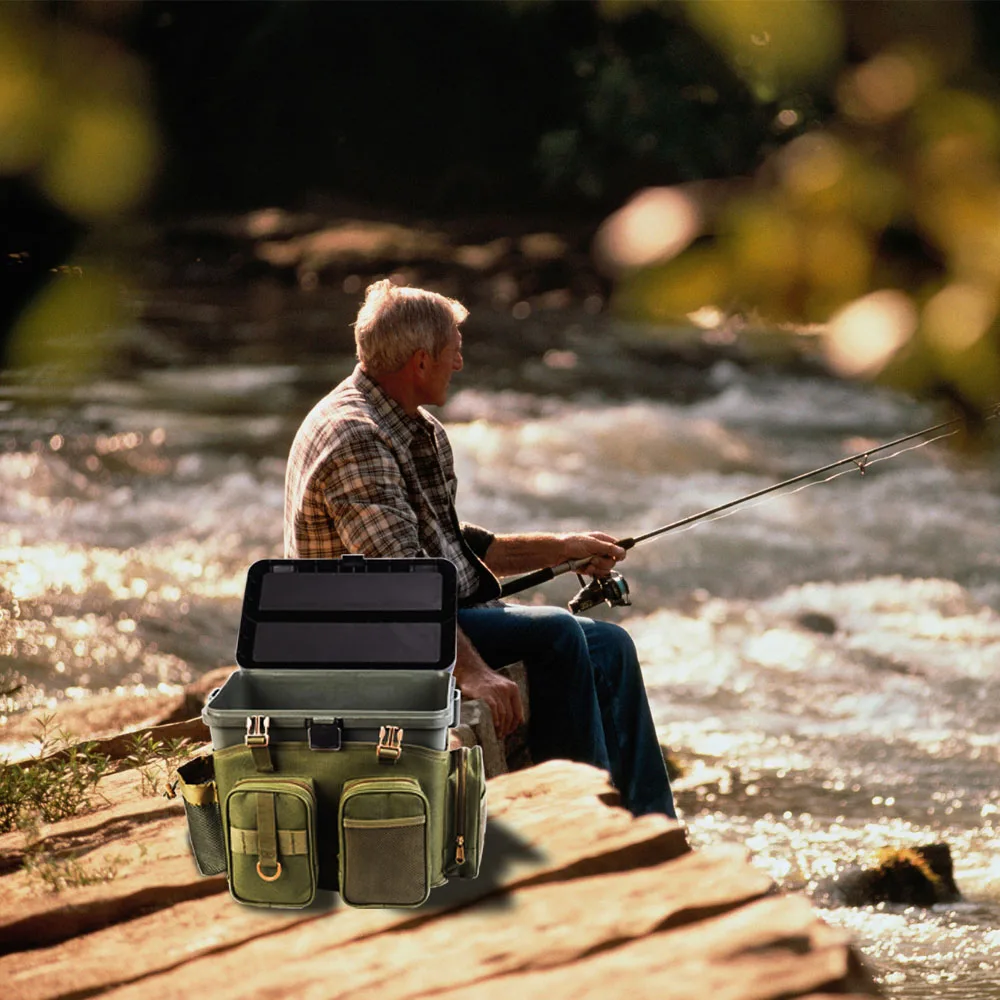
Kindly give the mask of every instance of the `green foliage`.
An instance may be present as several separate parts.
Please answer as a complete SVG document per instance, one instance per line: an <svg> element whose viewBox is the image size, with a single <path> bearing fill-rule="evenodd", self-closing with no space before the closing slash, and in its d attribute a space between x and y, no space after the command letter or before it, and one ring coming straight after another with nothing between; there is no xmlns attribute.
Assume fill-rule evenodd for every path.
<svg viewBox="0 0 1000 1000"><path fill-rule="evenodd" d="M51 734L51 716L39 720L36 739L40 743L36 762L23 765L5 763L0 766L0 833L5 833L24 823L40 820L49 824L70 817L91 806L99 780L108 770L109 762L107 757L94 751L94 742L72 747L67 734ZM49 760L42 759L58 752L65 751Z"/></svg>
<svg viewBox="0 0 1000 1000"><path fill-rule="evenodd" d="M41 825L66 819L93 807L99 781L109 770L111 762L107 756L96 752L93 741L75 747L66 733L52 734L52 716L39 719L36 738L39 744L35 761L22 764L0 763L0 834L19 829L25 838L24 868L29 875L53 892L100 883L114 878L127 859L121 855L106 856L98 864L86 864L72 852L50 850L41 834ZM124 763L139 770L141 795L156 795L164 788L168 774L193 751L193 746L188 739L157 740L148 733L132 736L131 753ZM147 850L142 845L139 856L144 856Z"/></svg>
<svg viewBox="0 0 1000 1000"><path fill-rule="evenodd" d="M0 763L0 834L37 822L52 823L68 818L92 807L99 781L109 770L111 762L105 755L96 752L93 741L74 747L68 734L51 732L52 717L39 719L36 739L40 745L34 762L20 764ZM169 772L192 753L193 746L188 739L156 740L148 733L132 736L130 756L126 759L126 766L138 769L140 776L141 795L157 795L164 789Z"/></svg>
<svg viewBox="0 0 1000 1000"><path fill-rule="evenodd" d="M30 878L39 882L51 892L57 893L69 888L83 887L109 881L117 876L118 872L127 859L121 854L104 857L98 865L86 865L75 855L63 855L46 849L44 842L39 835L37 820L32 820L23 829L26 840L24 860L24 869Z"/></svg>
<svg viewBox="0 0 1000 1000"><path fill-rule="evenodd" d="M771 100L776 125L790 130L791 141L769 152L756 175L737 184L646 192L607 221L599 245L617 284L616 307L631 318L673 321L710 307L714 316L741 314L765 323L825 324L821 341L830 367L848 377L875 378L914 394L944 394L969 412L989 413L1000 386L1000 104L972 57L975 14L967 3L921 3L916 19L900 22L897 6L723 0L684 6L695 25L761 97ZM806 128L793 87L809 91L812 106L829 106L829 115ZM810 45L823 53L820 60L802 59ZM664 170L657 183L668 184L674 179ZM814 62L823 72L805 72Z"/></svg>
<svg viewBox="0 0 1000 1000"><path fill-rule="evenodd" d="M539 139L535 166L547 190L596 203L622 197L645 183L692 180L748 171L758 163L761 146L776 139L770 124L774 115L754 101L748 86L687 23L675 6L641 4L627 5L611 4L603 8L608 19L596 39L571 51L568 57L575 79L569 104L572 114L561 127L544 132Z"/></svg>
<svg viewBox="0 0 1000 1000"><path fill-rule="evenodd" d="M157 740L149 732L133 736L131 743L131 754L125 759L129 767L137 769L140 775L140 790L142 795L147 796L157 795L164 791L170 773L193 752L194 746L189 739Z"/></svg>
<svg viewBox="0 0 1000 1000"><path fill-rule="evenodd" d="M48 200L74 217L89 221L112 218L140 203L150 188L158 160L159 142L151 111L144 67L123 48L84 25L41 15L41 5L19 4L0 7L0 93L18 97L0 101L0 176L27 173ZM90 71L99 61L101 73Z"/></svg>

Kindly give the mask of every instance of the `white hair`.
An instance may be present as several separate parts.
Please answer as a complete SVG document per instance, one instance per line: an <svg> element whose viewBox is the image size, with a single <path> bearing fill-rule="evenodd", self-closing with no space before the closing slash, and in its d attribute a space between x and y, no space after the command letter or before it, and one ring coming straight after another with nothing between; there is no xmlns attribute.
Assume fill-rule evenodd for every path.
<svg viewBox="0 0 1000 1000"><path fill-rule="evenodd" d="M357 356L365 371L374 374L389 374L400 370L417 350L424 349L435 359L450 341L452 330L467 317L468 311L461 303L438 293L416 288L395 286L388 278L370 284L354 325Z"/></svg>

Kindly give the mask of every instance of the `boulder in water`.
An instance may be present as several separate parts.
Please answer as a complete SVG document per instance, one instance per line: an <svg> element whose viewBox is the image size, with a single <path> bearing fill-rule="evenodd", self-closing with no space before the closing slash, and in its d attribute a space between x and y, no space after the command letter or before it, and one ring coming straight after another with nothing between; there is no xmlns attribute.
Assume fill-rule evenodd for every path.
<svg viewBox="0 0 1000 1000"><path fill-rule="evenodd" d="M796 616L796 623L804 629L824 635L834 635L838 630L838 624L832 616L821 612L807 611Z"/></svg>
<svg viewBox="0 0 1000 1000"><path fill-rule="evenodd" d="M948 843L937 843L913 848L887 848L880 851L875 865L871 867L852 866L820 884L818 893L834 904L850 906L866 906L884 902L910 905L931 906L937 903L957 902L962 896L954 881L952 860Z"/></svg>

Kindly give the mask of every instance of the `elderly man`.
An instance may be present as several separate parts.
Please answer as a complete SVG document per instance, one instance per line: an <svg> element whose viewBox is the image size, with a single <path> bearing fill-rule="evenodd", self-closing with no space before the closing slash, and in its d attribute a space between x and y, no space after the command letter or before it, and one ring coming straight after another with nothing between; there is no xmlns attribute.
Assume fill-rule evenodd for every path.
<svg viewBox="0 0 1000 1000"><path fill-rule="evenodd" d="M287 557L326 558L356 552L371 557L444 557L455 563L459 601L456 682L465 697L485 701L501 737L524 721L518 686L494 670L518 659L525 663L533 706L527 744L535 762L558 757L589 763L609 771L625 805L636 815L653 812L676 816L633 642L619 625L575 617L562 609L502 604L497 578L589 557L585 572L604 576L626 553L605 533L500 535L458 521L454 505L457 485L452 453L443 425L421 407L445 404L452 375L463 368L461 325L468 313L460 303L429 291L395 286L386 279L370 286L354 327L359 363L353 373L311 409L293 441L286 476L284 538Z"/></svg>

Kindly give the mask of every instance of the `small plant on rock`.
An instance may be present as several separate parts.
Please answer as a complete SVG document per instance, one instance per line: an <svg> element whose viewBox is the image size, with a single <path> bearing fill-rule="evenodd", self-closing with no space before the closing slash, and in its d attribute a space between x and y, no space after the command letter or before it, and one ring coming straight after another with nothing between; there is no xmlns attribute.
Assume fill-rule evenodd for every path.
<svg viewBox="0 0 1000 1000"><path fill-rule="evenodd" d="M125 762L127 767L138 769L140 776L140 793L145 796L155 796L165 789L168 775L193 752L193 745L189 739L157 740L149 732L132 736L131 752Z"/></svg>
<svg viewBox="0 0 1000 1000"><path fill-rule="evenodd" d="M69 888L83 887L108 881L115 878L120 868L127 860L123 855L106 856L98 865L85 865L76 854L51 849L42 837L37 816L23 818L21 830L25 838L25 846L23 866L29 877L40 882L51 892L57 893Z"/></svg>
<svg viewBox="0 0 1000 1000"><path fill-rule="evenodd" d="M20 763L0 763L0 833L9 832L26 818L36 816L46 823L56 822L69 817L90 806L100 778L107 772L109 764L107 757L96 752L94 742L72 747L70 738L65 732L53 735L51 731L52 716L39 719L37 737L39 748L34 759Z"/></svg>

